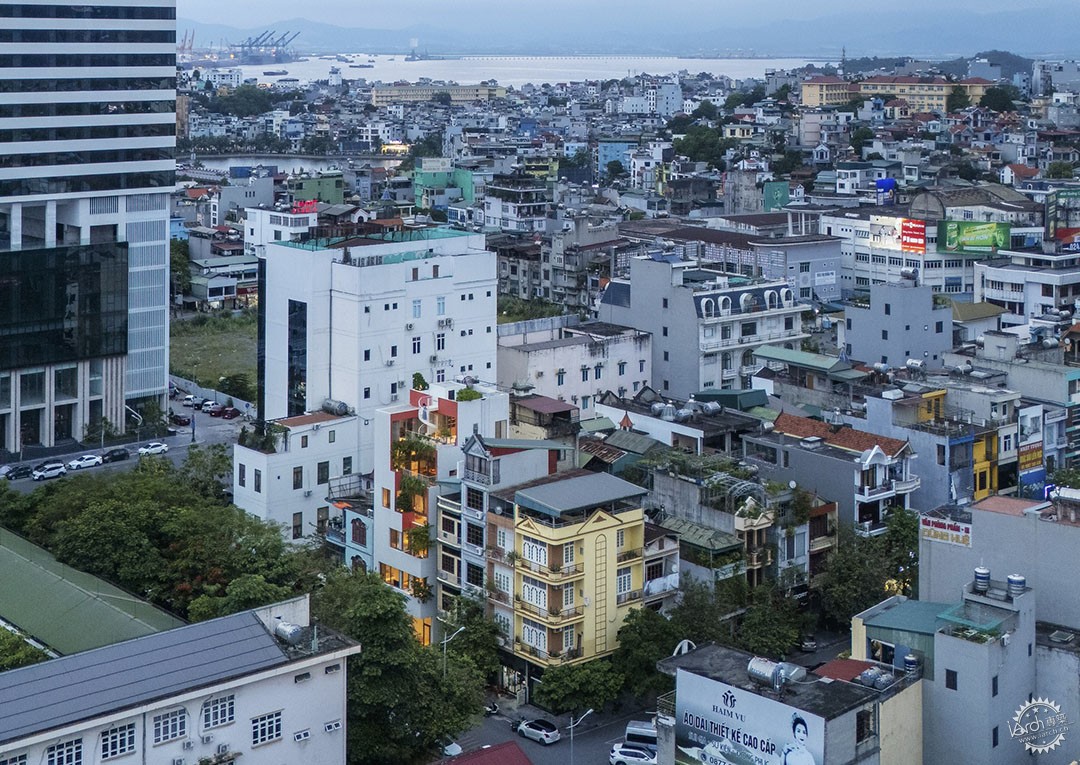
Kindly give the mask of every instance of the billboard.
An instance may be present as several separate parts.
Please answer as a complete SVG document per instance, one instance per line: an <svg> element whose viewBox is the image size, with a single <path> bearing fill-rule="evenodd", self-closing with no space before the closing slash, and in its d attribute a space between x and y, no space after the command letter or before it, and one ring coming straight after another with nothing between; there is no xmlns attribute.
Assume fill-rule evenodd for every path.
<svg viewBox="0 0 1080 765"><path fill-rule="evenodd" d="M922 254L926 252L926 225L925 221L916 219L902 219L901 226L901 250L905 252L910 252Z"/></svg>
<svg viewBox="0 0 1080 765"><path fill-rule="evenodd" d="M971 544L972 529L971 524L942 518L936 518L925 516L920 516L920 535L921 539L970 548Z"/></svg>
<svg viewBox="0 0 1080 765"><path fill-rule="evenodd" d="M764 212L770 212L776 210L780 210L790 202L790 187L788 181L769 181L764 183Z"/></svg>
<svg viewBox="0 0 1080 765"><path fill-rule="evenodd" d="M1010 225L1006 223L943 220L938 222L937 248L939 252L974 253L993 253L1010 246L1011 240Z"/></svg>
<svg viewBox="0 0 1080 765"><path fill-rule="evenodd" d="M1044 465L1043 442L1043 433L1044 411L1042 405L1034 405L1018 409L1018 467L1021 483L1026 485L1044 481L1046 476Z"/></svg>
<svg viewBox="0 0 1080 765"><path fill-rule="evenodd" d="M770 698L680 669L677 676L675 740L676 744L675 763L682 765L824 765L825 719Z"/></svg>

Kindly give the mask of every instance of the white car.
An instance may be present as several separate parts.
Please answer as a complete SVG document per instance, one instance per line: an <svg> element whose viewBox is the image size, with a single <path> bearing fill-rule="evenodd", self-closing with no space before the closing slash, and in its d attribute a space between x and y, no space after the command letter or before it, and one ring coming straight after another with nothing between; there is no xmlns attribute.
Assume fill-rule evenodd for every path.
<svg viewBox="0 0 1080 765"><path fill-rule="evenodd" d="M31 476L34 481L39 481L47 479L54 478L66 475L67 471L63 463L57 462L53 463L45 463L38 466L34 469Z"/></svg>
<svg viewBox="0 0 1080 765"><path fill-rule="evenodd" d="M139 448L138 452L140 456L145 455L156 455L168 453L168 445L160 442L151 442Z"/></svg>
<svg viewBox="0 0 1080 765"><path fill-rule="evenodd" d="M621 743L613 746L609 756L609 761L610 765L656 765L657 761L656 756L646 748L627 744Z"/></svg>
<svg viewBox="0 0 1080 765"><path fill-rule="evenodd" d="M547 720L541 719L535 719L531 720L524 720L517 726L517 733L522 737L532 739L546 746L554 743L560 740L561 736L559 729L554 724Z"/></svg>
<svg viewBox="0 0 1080 765"><path fill-rule="evenodd" d="M83 468L98 466L103 464L102 457L97 455L83 455L72 460L67 464L67 468L74 471Z"/></svg>

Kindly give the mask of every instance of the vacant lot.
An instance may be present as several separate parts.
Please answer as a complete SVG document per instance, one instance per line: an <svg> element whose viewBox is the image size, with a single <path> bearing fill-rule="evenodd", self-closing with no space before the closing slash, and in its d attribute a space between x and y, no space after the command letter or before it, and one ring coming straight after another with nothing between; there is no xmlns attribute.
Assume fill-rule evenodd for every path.
<svg viewBox="0 0 1080 765"><path fill-rule="evenodd" d="M252 381L256 381L257 322L255 312L236 315L202 315L189 319L173 319L171 326L171 357L170 370L173 374L191 379L195 376L200 383L213 387L221 377L244 374Z"/></svg>

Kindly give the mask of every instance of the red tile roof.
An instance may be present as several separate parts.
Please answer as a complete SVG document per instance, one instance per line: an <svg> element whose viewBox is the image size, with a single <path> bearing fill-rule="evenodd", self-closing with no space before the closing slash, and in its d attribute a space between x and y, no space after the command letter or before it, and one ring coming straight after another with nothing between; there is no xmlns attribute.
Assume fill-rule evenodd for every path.
<svg viewBox="0 0 1080 765"><path fill-rule="evenodd" d="M814 670L814 674L822 677L826 677L838 680L851 681L863 671L874 667L875 665L865 661L850 659L836 659L820 666Z"/></svg>
<svg viewBox="0 0 1080 765"><path fill-rule="evenodd" d="M859 430L846 426L834 430L830 424L818 420L782 413L777 418L774 424L775 431L800 438L819 437L828 445L854 452L861 453L877 445L889 456L895 456L908 446L907 442Z"/></svg>
<svg viewBox="0 0 1080 765"><path fill-rule="evenodd" d="M467 763L471 765L532 765L531 761L515 741L510 741L487 747L446 760L457 765L463 765Z"/></svg>

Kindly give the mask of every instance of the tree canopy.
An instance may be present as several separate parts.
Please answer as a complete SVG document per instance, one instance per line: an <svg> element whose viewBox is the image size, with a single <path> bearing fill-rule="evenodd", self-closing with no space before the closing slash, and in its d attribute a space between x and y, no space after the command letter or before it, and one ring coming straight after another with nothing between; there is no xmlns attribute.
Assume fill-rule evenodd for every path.
<svg viewBox="0 0 1080 765"><path fill-rule="evenodd" d="M999 112L1009 112L1015 110L1014 100L1018 93L1012 92L1005 87L990 87L980 100L979 105Z"/></svg>
<svg viewBox="0 0 1080 765"><path fill-rule="evenodd" d="M685 136L674 141L674 150L678 154L687 156L691 161L703 161L720 170L726 166L724 156L728 149L732 148L738 144L737 140L724 138L720 129L712 128L702 125L692 125L686 128Z"/></svg>
<svg viewBox="0 0 1080 765"><path fill-rule="evenodd" d="M561 664L546 670L536 692L537 700L557 714L568 712L582 712L588 709L599 710L617 698L624 682L624 678L607 659L596 659L579 664Z"/></svg>
<svg viewBox="0 0 1080 765"><path fill-rule="evenodd" d="M265 89L250 84L246 84L238 87L227 94L217 97L213 102L213 108L215 112L241 117L247 117L262 114L273 109L275 95Z"/></svg>
<svg viewBox="0 0 1080 765"><path fill-rule="evenodd" d="M946 99L946 111L953 112L968 108L971 104L971 99L964 87L956 84L952 89Z"/></svg>

